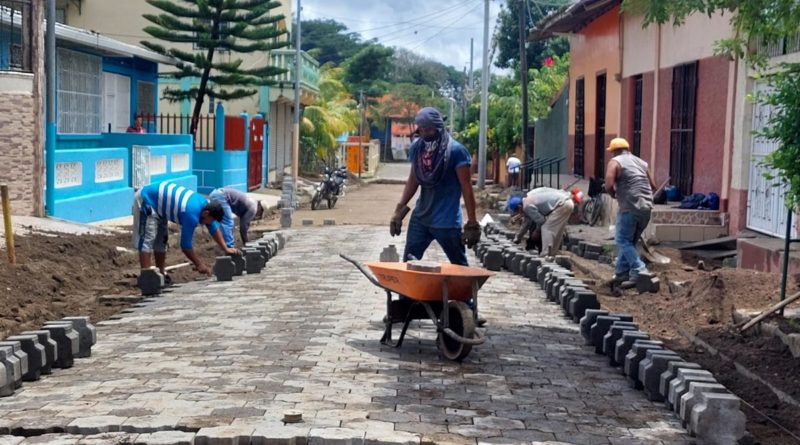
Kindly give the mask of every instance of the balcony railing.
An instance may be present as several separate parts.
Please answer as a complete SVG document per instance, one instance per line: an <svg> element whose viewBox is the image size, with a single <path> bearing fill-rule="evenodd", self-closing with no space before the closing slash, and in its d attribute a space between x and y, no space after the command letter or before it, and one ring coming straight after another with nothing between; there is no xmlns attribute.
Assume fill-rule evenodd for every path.
<svg viewBox="0 0 800 445"><path fill-rule="evenodd" d="M761 41L757 43L756 50L758 53L763 54L770 58L783 56L789 54L800 52L800 31L794 34L774 42L768 43Z"/></svg>
<svg viewBox="0 0 800 445"><path fill-rule="evenodd" d="M278 76L273 80L277 83L283 83L285 87L290 87L294 83L295 63L295 50L284 49L282 50L273 50L270 55L272 65L287 70L284 74ZM315 93L319 93L319 86L320 76L319 63L312 57L305 52L302 52L301 74L300 87Z"/></svg>

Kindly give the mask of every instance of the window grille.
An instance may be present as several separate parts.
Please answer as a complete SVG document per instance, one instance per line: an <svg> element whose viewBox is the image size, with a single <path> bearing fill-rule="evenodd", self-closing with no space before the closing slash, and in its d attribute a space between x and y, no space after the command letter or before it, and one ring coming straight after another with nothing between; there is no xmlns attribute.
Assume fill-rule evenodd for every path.
<svg viewBox="0 0 800 445"><path fill-rule="evenodd" d="M57 86L58 104L58 132L70 134L90 134L102 132L103 96L102 81L102 58L75 51L59 48L57 54L58 78Z"/></svg>

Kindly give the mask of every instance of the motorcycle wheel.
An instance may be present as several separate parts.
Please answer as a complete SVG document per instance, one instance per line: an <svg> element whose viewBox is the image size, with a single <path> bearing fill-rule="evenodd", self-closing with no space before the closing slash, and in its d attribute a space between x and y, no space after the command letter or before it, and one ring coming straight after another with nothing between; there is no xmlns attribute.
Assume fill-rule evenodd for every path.
<svg viewBox="0 0 800 445"><path fill-rule="evenodd" d="M321 202L321 195L319 191L317 191L312 198L311 205L312 210L316 210L319 206Z"/></svg>
<svg viewBox="0 0 800 445"><path fill-rule="evenodd" d="M338 200L338 198L334 197L333 198L329 198L327 202L328 202L328 207L329 209L333 209Z"/></svg>

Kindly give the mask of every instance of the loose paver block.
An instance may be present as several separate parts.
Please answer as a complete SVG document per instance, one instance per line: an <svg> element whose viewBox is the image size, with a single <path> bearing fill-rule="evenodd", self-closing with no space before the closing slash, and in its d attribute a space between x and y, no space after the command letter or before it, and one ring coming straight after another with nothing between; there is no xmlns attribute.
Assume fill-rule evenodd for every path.
<svg viewBox="0 0 800 445"><path fill-rule="evenodd" d="M318 428L312 429L309 433L308 441L309 445L348 445L362 443L366 432L358 430L346 428L331 428Z"/></svg>
<svg viewBox="0 0 800 445"><path fill-rule="evenodd" d="M669 362L684 361L677 353L670 351L662 351L652 350L646 352L646 358L639 363L639 379L643 386L644 393L650 401L659 402L663 402L664 398L659 391L660 379L661 374L666 370Z"/></svg>
<svg viewBox="0 0 800 445"><path fill-rule="evenodd" d="M618 317L610 314L608 315L603 315L596 317L595 322L590 329L591 343L595 348L595 353L599 354L603 354L603 340L605 335L610 329L614 322L623 321Z"/></svg>
<svg viewBox="0 0 800 445"><path fill-rule="evenodd" d="M0 347L0 372L4 372L4 377L0 381L0 396L9 396L13 394L16 388L17 388L21 385L22 373L19 361L13 353L13 348L7 347Z"/></svg>
<svg viewBox="0 0 800 445"><path fill-rule="evenodd" d="M74 360L79 351L79 337L78 333L74 331L71 324L55 324L51 325L45 325L42 329L50 332L51 337L56 343L58 356L56 360L52 365L56 368L69 368L73 366Z"/></svg>
<svg viewBox="0 0 800 445"><path fill-rule="evenodd" d="M689 383L693 381L697 382L718 383L711 373L705 370L700 370L684 369L679 369L675 378L669 383L670 387L667 399L672 406L673 411L678 412L680 408L679 403L680 397L687 392Z"/></svg>
<svg viewBox="0 0 800 445"><path fill-rule="evenodd" d="M91 347L96 344L96 328L91 324L88 316L76 316L74 317L65 317L60 321L66 321L71 323L74 330L78 333L79 339L79 350L78 357L81 358L91 357Z"/></svg>
<svg viewBox="0 0 800 445"><path fill-rule="evenodd" d="M292 224L293 209L291 208L282 207L281 210L280 224L282 228L291 228Z"/></svg>
<svg viewBox="0 0 800 445"><path fill-rule="evenodd" d="M572 316L573 322L578 324L588 310L597 310L601 307L598 299L596 293L590 290L576 290L570 300L568 308L568 313Z"/></svg>
<svg viewBox="0 0 800 445"><path fill-rule="evenodd" d="M632 347L635 341L640 340L644 341L651 339L647 333L640 331L625 331L617 342L615 346L614 358L617 363L621 364L623 368L622 371L624 375L624 365L626 356Z"/></svg>
<svg viewBox="0 0 800 445"><path fill-rule="evenodd" d="M699 400L693 408L690 419L690 430L694 432L702 445L712 445L735 444L744 436L746 419L740 408L740 399L731 393L715 393L703 392L698 395Z"/></svg>
<svg viewBox="0 0 800 445"><path fill-rule="evenodd" d="M659 278L652 273L648 272L643 272L638 275L635 283L637 290L641 293L649 292L652 293L657 293L660 288L660 282Z"/></svg>
<svg viewBox="0 0 800 445"><path fill-rule="evenodd" d="M592 345L591 328L595 323L597 316L608 315L609 311L598 309L587 309L580 321L580 330L581 334L585 341L586 345Z"/></svg>
<svg viewBox="0 0 800 445"><path fill-rule="evenodd" d="M163 274L155 268L141 270L137 279L137 285L141 291L142 295L147 296L160 294L165 285L165 279Z"/></svg>
<svg viewBox="0 0 800 445"><path fill-rule="evenodd" d="M158 431L153 433L141 434L138 435L136 443L152 445L191 445L195 443L195 433L179 431Z"/></svg>
<svg viewBox="0 0 800 445"><path fill-rule="evenodd" d="M329 226L333 226L336 225L336 220L334 219L324 219L323 221L323 225Z"/></svg>
<svg viewBox="0 0 800 445"><path fill-rule="evenodd" d="M34 331L25 331L21 333L24 335L36 335L40 344L44 347L46 360L44 365L41 370L41 373L45 375L52 373L52 366L57 358L57 343L51 338L49 330L36 330Z"/></svg>
<svg viewBox="0 0 800 445"><path fill-rule="evenodd" d="M202 428L196 433L194 445L250 445L251 437L255 431L255 427L251 425L232 425L225 426Z"/></svg>
<svg viewBox="0 0 800 445"><path fill-rule="evenodd" d="M302 221L302 225L305 226L312 226L314 223L315 222L311 219L303 219Z"/></svg>
<svg viewBox="0 0 800 445"><path fill-rule="evenodd" d="M698 382L690 382L688 390L681 398L679 402L679 410L678 414L685 428L689 425L692 410L699 400L699 394L708 392L715 393L730 393L724 385L718 383ZM694 432L690 430L690 434L694 434Z"/></svg>
<svg viewBox="0 0 800 445"><path fill-rule="evenodd" d="M234 271L233 276L242 276L246 269L246 262L245 258L243 254L236 254L230 256L233 261L234 265Z"/></svg>
<svg viewBox="0 0 800 445"><path fill-rule="evenodd" d="M491 248L487 250L484 262L484 267L491 271L500 271L502 267L503 263L503 258L501 250L497 248Z"/></svg>
<svg viewBox="0 0 800 445"><path fill-rule="evenodd" d="M213 271L217 281L232 281L234 276L236 272L236 265L233 258L229 256L217 256L214 263Z"/></svg>
<svg viewBox="0 0 800 445"><path fill-rule="evenodd" d="M19 342L23 351L27 355L28 361L28 372L23 375L23 381L32 381L39 380L42 367L47 364L46 357L46 352L43 346L39 344L37 335L18 335L16 336L8 337L7 340Z"/></svg>
<svg viewBox="0 0 800 445"><path fill-rule="evenodd" d="M261 273L262 267L263 257L259 251L255 249L245 248L243 250L245 254L246 267L246 271L248 275Z"/></svg>
<svg viewBox="0 0 800 445"><path fill-rule="evenodd" d="M75 419L66 426L66 432L72 434L78 434L87 435L112 432L121 432L120 427L128 418L116 416L92 416L90 417L84 417Z"/></svg>
<svg viewBox="0 0 800 445"><path fill-rule="evenodd" d="M664 349L663 342L655 340L636 340L625 358L624 366L623 366L625 375L628 376L628 380L631 387L637 389L642 389L642 385L638 375L639 363L646 358L646 352L651 349L662 350Z"/></svg>
<svg viewBox="0 0 800 445"><path fill-rule="evenodd" d="M609 364L615 367L621 364L615 360L615 347L617 342L622 336L623 332L628 331L636 331L639 329L638 324L631 322L614 322L611 326L603 338L602 352L609 358Z"/></svg>
<svg viewBox="0 0 800 445"><path fill-rule="evenodd" d="M538 271L543 262L543 258L534 256L528 263L527 270L527 276L529 280L534 282L538 281Z"/></svg>
<svg viewBox="0 0 800 445"><path fill-rule="evenodd" d="M22 349L21 343L17 341L0 341L0 347L6 346L7 347L11 347L13 352L13 356L19 361L19 373L21 380L26 380L26 374L27 376L29 371L28 356ZM21 381L18 381L20 386L21 386Z"/></svg>
<svg viewBox="0 0 800 445"><path fill-rule="evenodd" d="M667 370L661 374L659 384L659 392L664 399L668 409L672 409L672 406L668 399L670 383L677 375L678 369L694 369L698 370L702 369L701 365L691 362L670 362L667 366Z"/></svg>

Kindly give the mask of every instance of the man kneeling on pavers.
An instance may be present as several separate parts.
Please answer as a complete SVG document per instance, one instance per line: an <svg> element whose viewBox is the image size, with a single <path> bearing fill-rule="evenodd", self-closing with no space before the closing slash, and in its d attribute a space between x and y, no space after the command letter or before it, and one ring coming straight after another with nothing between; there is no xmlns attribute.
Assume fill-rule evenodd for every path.
<svg viewBox="0 0 800 445"><path fill-rule="evenodd" d="M173 222L181 226L180 244L182 251L200 273L211 275L211 270L198 256L193 249L192 241L195 228L200 224L205 225L215 242L228 254L236 254L236 250L227 246L219 229L219 223L224 217L223 207L217 202L210 201L196 193L175 183L167 181L142 187L134 196L133 211L133 245L139 251L140 265L142 269L149 269L151 265L150 253L154 253L157 268L166 276L166 255L168 236L168 222Z"/></svg>

